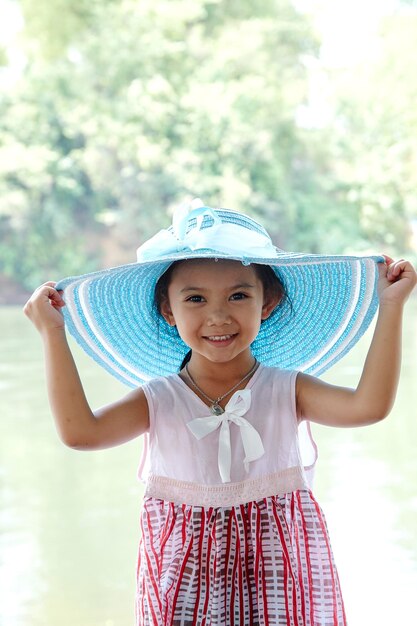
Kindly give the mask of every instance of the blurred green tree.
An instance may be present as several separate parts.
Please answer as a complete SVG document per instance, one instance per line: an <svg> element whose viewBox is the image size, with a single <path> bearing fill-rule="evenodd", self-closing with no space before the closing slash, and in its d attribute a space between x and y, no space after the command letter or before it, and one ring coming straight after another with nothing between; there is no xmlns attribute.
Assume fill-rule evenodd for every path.
<svg viewBox="0 0 417 626"><path fill-rule="evenodd" d="M296 11L289 0L228 2L195 0L86 2L81 0L69 4L58 0L36 4L21 0L26 22L27 66L19 84L2 101L0 168L2 199L0 206L2 245L1 259L5 270L30 286L46 275L86 270L97 264L127 260L138 243L167 222L166 211L183 198L201 195L207 203L222 204L265 215L285 242L297 218L297 201L288 205L295 179L301 184L300 155L306 154L295 124L296 109L306 98L306 72L304 58L318 49L307 19Z"/></svg>
<svg viewBox="0 0 417 626"><path fill-rule="evenodd" d="M23 43L27 64L18 82L0 91L0 270L30 288L46 278L96 269L100 266L134 260L133 250L158 227L167 226L169 214L177 203L197 195L209 204L233 207L257 216L268 226L277 244L290 249L336 252L353 249L386 246L391 250L406 249L409 219L415 214L413 194L415 151L414 87L411 49L415 48L412 24L387 23L385 54L369 67L329 77L335 92L334 116L324 128L300 123L300 111L308 105L311 60L318 57L319 43L309 21L289 0L140 0L76 0L70 3L60 0L20 1L26 24Z"/></svg>
<svg viewBox="0 0 417 626"><path fill-rule="evenodd" d="M381 24L380 45L373 62L351 67L333 77L335 118L337 122L332 137L333 150L336 157L334 168L335 178L345 185L344 201L350 205L356 207L363 245L368 247L370 243L382 251L387 250L394 254L408 252L412 238L411 223L417 220L417 120L415 104L417 97L417 84L413 50L417 50L417 12L399 12L383 20Z"/></svg>

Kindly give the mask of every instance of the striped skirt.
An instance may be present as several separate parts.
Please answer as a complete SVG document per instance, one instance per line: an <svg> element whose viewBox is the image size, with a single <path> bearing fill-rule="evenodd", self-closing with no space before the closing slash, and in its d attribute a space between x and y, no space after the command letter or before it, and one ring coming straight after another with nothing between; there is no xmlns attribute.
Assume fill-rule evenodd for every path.
<svg viewBox="0 0 417 626"><path fill-rule="evenodd" d="M346 622L340 588L323 513L310 491L303 490L231 507L205 507L175 504L152 498L145 498L142 513L142 535L139 552L136 609L136 626L345 626Z"/></svg>

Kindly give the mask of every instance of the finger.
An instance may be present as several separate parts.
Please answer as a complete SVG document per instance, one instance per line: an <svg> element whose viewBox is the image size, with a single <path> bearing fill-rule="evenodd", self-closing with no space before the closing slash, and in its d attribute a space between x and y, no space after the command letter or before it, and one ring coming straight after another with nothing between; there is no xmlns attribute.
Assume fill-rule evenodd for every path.
<svg viewBox="0 0 417 626"><path fill-rule="evenodd" d="M394 262L389 266L388 271L388 278L391 280L396 280L400 277L403 272L407 270L408 262L403 259L399 259L399 260Z"/></svg>
<svg viewBox="0 0 417 626"><path fill-rule="evenodd" d="M44 287L50 287L55 288L57 282L53 281L48 281L39 286L38 289L42 289ZM58 293L62 291L63 290L58 290L57 289Z"/></svg>
<svg viewBox="0 0 417 626"><path fill-rule="evenodd" d="M47 298L50 302L52 306L57 307L62 307L66 305L61 295L62 291L57 291L55 288L56 283L52 281L48 281L50 282L45 283L38 288L41 294Z"/></svg>
<svg viewBox="0 0 417 626"><path fill-rule="evenodd" d="M394 260L388 255L383 254L382 256L384 257L385 261L387 266L392 265L390 264L394 263Z"/></svg>

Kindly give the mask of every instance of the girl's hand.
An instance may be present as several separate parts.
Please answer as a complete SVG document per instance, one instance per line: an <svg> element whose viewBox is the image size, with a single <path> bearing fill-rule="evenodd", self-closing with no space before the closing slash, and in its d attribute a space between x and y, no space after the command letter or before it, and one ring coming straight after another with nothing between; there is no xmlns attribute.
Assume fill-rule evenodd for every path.
<svg viewBox="0 0 417 626"><path fill-rule="evenodd" d="M32 322L41 334L50 330L63 330L65 326L64 319L61 309L65 304L60 292L55 289L56 282L49 281L45 283L36 289L24 307L23 310L25 314Z"/></svg>
<svg viewBox="0 0 417 626"><path fill-rule="evenodd" d="M389 303L400 304L404 304L417 282L417 274L415 269L410 262L403 259L395 261L387 255L383 255L386 262L385 264L379 264L379 274L378 291L380 300L380 304Z"/></svg>

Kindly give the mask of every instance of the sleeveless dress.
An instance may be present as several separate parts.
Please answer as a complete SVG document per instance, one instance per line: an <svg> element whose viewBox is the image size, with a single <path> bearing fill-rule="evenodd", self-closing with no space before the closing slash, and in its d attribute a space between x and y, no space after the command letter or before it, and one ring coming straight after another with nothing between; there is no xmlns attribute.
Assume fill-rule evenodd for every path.
<svg viewBox="0 0 417 626"><path fill-rule="evenodd" d="M295 384L297 373L260 365L244 390L235 392L220 417L211 415L209 407L176 375L152 380L143 387L149 405L150 425L148 434L149 450L145 454L148 467L141 519L141 535L137 573L136 624L142 626L345 626L346 622L339 582L323 513L312 494L300 455L295 400ZM144 478L143 466L139 475Z"/></svg>

